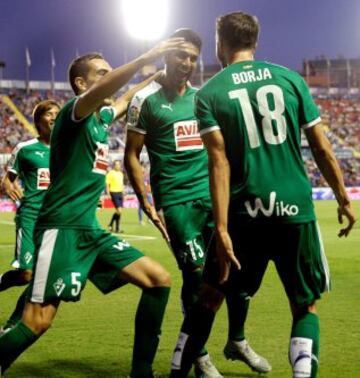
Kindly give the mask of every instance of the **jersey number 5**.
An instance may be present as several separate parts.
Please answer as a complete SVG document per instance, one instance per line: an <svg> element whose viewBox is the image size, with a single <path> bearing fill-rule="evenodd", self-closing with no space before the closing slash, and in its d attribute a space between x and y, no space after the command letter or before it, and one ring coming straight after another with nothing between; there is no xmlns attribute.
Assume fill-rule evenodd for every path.
<svg viewBox="0 0 360 378"><path fill-rule="evenodd" d="M275 145L283 143L286 139L286 120L284 116L285 106L283 92L279 86L275 85L267 85L259 88L256 93L256 100L259 112L262 117L262 122L261 122L264 138L267 143ZM241 108L251 148L256 148L260 146L260 139L252 106L247 89L243 88L228 92L230 99L238 100ZM268 98L270 94L273 99L273 105L271 110Z"/></svg>

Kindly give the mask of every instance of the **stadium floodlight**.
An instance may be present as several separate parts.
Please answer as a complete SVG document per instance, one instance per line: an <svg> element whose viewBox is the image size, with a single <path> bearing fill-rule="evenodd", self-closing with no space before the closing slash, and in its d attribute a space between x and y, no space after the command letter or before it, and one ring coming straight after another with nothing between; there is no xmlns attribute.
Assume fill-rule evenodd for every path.
<svg viewBox="0 0 360 378"><path fill-rule="evenodd" d="M167 24L168 16L169 0L122 0L122 8L125 27L133 38L140 39L147 41L159 39L165 31Z"/></svg>

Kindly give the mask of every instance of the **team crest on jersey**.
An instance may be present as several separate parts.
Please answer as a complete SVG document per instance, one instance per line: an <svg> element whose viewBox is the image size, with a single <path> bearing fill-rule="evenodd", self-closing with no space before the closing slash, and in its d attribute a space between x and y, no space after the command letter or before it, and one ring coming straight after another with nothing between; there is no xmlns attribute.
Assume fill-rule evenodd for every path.
<svg viewBox="0 0 360 378"><path fill-rule="evenodd" d="M26 253L24 257L26 264L29 264L32 259L33 256L32 255L29 251L27 252Z"/></svg>
<svg viewBox="0 0 360 378"><path fill-rule="evenodd" d="M40 190L45 190L49 187L50 183L50 172L48 168L39 168L37 171L37 189Z"/></svg>
<svg viewBox="0 0 360 378"><path fill-rule="evenodd" d="M182 121L174 123L174 132L176 151L182 151L198 149L203 149L204 147L199 133L197 121L195 120L191 120L187 121Z"/></svg>
<svg viewBox="0 0 360 378"><path fill-rule="evenodd" d="M109 163L109 147L106 143L97 142L97 148L95 152L95 158L92 171L101 174L106 175Z"/></svg>
<svg viewBox="0 0 360 378"><path fill-rule="evenodd" d="M139 115L139 108L133 105L129 107L128 114L128 123L133 124L131 125L136 125L138 121Z"/></svg>
<svg viewBox="0 0 360 378"><path fill-rule="evenodd" d="M61 295L66 286L63 279L59 277L53 285L55 291L58 297Z"/></svg>

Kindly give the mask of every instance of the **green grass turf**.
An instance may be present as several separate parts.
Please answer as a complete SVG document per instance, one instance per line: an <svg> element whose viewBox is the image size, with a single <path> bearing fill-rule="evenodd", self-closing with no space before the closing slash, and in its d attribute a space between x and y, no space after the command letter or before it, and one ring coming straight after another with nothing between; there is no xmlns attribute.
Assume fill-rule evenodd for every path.
<svg viewBox="0 0 360 378"><path fill-rule="evenodd" d="M36 378L40 377L55 378L69 377L74 378L111 378L126 377L130 367L133 339L133 321L140 290L129 285L107 296L103 296L89 283L84 291L81 302L62 304L53 326L42 338L19 358L5 376L12 378ZM358 223L349 238L340 241L337 235L339 227L336 220L336 203L316 202L317 211L332 275L333 292L325 295L318 305L321 318L321 352L319 378L351 378L360 377L360 323L359 319L360 305L360 228ZM287 302L273 265L270 264L260 290L252 301L246 328L247 337L254 349L268 358L274 369L268 376L274 378L291 377L287 356L287 351L291 320ZM169 303L164 321L161 342L154 366L156 371L167 375L173 350L182 318L179 301L181 279L173 257L156 230L150 225L138 226L136 210L125 210L123 218L123 228L126 234L134 235L155 236L155 240L133 240L132 244L163 264L172 274L173 286ZM245 364L224 360L222 353L227 334L226 309L222 308L218 314L208 346L213 360L225 377L257 377ZM14 231L11 214L0 214L0 271L7 270L13 253ZM22 289L12 288L0 294L0 323L4 322L12 310ZM100 221L105 225L111 213L108 209L99 212ZM360 202L355 202L354 207L360 215Z"/></svg>

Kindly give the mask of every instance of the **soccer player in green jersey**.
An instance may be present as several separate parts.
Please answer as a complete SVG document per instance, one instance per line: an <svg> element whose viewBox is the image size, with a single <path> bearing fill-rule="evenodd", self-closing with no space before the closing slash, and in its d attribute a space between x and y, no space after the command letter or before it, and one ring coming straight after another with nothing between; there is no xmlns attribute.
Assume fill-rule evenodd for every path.
<svg viewBox="0 0 360 378"><path fill-rule="evenodd" d="M38 133L38 137L18 144L14 149L11 157L7 165L7 172L3 179L2 183L8 196L14 201L19 201L20 205L17 211L15 219L16 227L16 234L15 257L12 266L17 269L7 271L0 276L0 291L4 291L11 287L18 286L22 286L28 284L31 280L34 261L34 252L35 248L33 240L33 233L35 224L46 190L50 184L49 163L49 151L50 134L60 107L54 100L45 100L37 104L33 112L34 125ZM25 301L25 291L19 299L15 310L7 323L3 328L5 329L14 325L21 316ZM21 180L24 190L19 186L16 181L17 177Z"/></svg>
<svg viewBox="0 0 360 378"><path fill-rule="evenodd" d="M217 55L224 69L207 82L196 96L196 111L201 135L209 155L210 185L216 226L217 254L208 258L204 273L206 285L199 304L184 320L181 350L175 352L181 361L181 369L172 371L171 377L186 377L191 365L192 356L206 341L216 311L225 293L240 290L247 296L253 296L259 288L269 260L273 260L288 297L293 317L289 353L294 378L316 377L319 351L319 322L315 302L329 286L329 272L318 229L311 196L311 189L301 156L300 132L304 131L317 164L334 192L338 203L338 215L340 223L347 217L348 223L340 232L339 236L348 235L356 219L345 189L341 172L330 145L322 130L319 112L302 77L289 69L269 63L254 60L259 28L257 17L241 12L236 12L217 18ZM231 358L236 352L236 345L228 344L223 352ZM214 298L210 303L207 297Z"/></svg>
<svg viewBox="0 0 360 378"><path fill-rule="evenodd" d="M50 169L51 183L43 201L34 232L36 259L30 293L21 321L11 330L0 337L0 366L3 373L19 355L31 345L50 327L61 301L78 301L88 277L105 294L128 282L140 286L142 294L135 318L135 339L131 374L132 378L153 378L152 365L158 344L161 324L170 289L170 276L161 265L147 257L124 241L101 229L96 219L96 209L99 198L105 186L105 176L108 165L108 128L115 117L125 112L127 101L121 98L113 106L110 97L124 85L144 65L157 59L167 51L181 47L182 38L162 42L146 53L129 63L113 70L100 54L87 54L74 60L69 68L69 81L76 95L59 112L51 138ZM166 234L160 222L155 223Z"/></svg>
<svg viewBox="0 0 360 378"><path fill-rule="evenodd" d="M200 137L194 111L194 96L198 90L189 84L189 79L195 68L201 48L201 38L191 29L180 29L171 36L182 37L187 41L182 49L166 54L164 75L135 94L128 111L127 138L125 153L125 164L128 176L133 186L142 207L150 219L160 213L170 238L170 245L182 273L183 283L181 295L183 308L185 315L197 300L202 281L202 273L208 248L213 234L213 223L209 187L207 154ZM229 319L229 340L245 341L244 325L249 303L248 298L235 294L227 296ZM199 353L195 363L195 372L197 376L211 378L222 377L211 361L205 347ZM151 168L151 186L154 198L155 208L149 203L140 161L140 154L145 144L148 152ZM258 355L249 347L243 351L242 358L257 371L263 372L271 369L266 360Z"/></svg>

